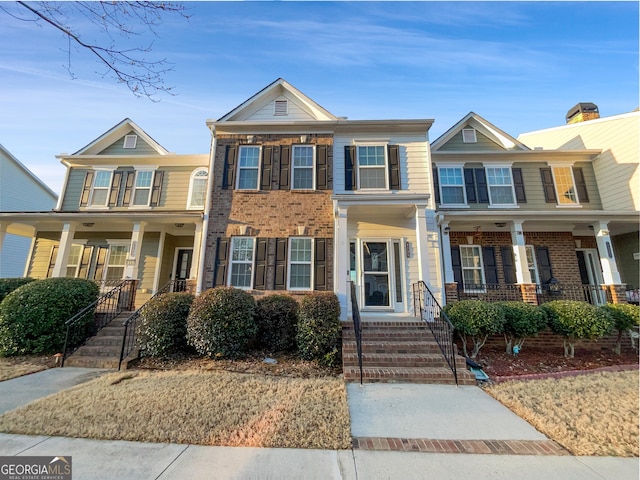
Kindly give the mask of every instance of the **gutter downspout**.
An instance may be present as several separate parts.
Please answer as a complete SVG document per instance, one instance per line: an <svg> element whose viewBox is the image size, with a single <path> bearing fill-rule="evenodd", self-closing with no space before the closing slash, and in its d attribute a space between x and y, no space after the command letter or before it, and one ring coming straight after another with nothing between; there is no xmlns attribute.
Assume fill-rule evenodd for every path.
<svg viewBox="0 0 640 480"><path fill-rule="evenodd" d="M198 280L196 286L196 295L199 295L202 291L204 287L204 277L205 255L207 245L208 227L211 209L211 202L213 185L215 158L215 153L217 142L215 131L215 126L211 130L212 139L211 137L209 172L207 186L207 191L205 207L203 214L203 221L200 246L200 255L198 269Z"/></svg>

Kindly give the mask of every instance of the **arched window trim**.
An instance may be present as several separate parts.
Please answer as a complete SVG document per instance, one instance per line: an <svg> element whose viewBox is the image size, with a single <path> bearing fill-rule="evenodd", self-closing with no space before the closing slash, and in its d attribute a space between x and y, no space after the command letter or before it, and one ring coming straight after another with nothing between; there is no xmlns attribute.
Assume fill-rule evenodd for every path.
<svg viewBox="0 0 640 480"><path fill-rule="evenodd" d="M203 209L206 201L207 194L206 190L208 185L208 168L204 167L199 167L192 172L190 178L189 189L187 201L187 209ZM193 197L195 181L199 179L205 179L203 202L202 200L202 205L192 205L192 201ZM203 172L205 175L201 175Z"/></svg>

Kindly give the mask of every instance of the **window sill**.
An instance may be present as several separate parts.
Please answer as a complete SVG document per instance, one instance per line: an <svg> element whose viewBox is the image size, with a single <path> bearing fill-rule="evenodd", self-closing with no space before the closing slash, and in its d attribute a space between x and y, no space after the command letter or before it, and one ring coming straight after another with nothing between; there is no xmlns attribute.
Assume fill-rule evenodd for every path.
<svg viewBox="0 0 640 480"><path fill-rule="evenodd" d="M146 205L131 205L127 208L130 210L152 210L153 207Z"/></svg>
<svg viewBox="0 0 640 480"><path fill-rule="evenodd" d="M470 205L466 204L440 204L438 205L442 208L470 208Z"/></svg>
<svg viewBox="0 0 640 480"><path fill-rule="evenodd" d="M88 205L83 207L84 208L88 210L108 210L113 207L105 206L92 206Z"/></svg>
<svg viewBox="0 0 640 480"><path fill-rule="evenodd" d="M583 208L583 205L579 204L570 205L566 205L562 204L564 205L556 205L556 208L565 209L563 208L572 209L579 208Z"/></svg>
<svg viewBox="0 0 640 480"><path fill-rule="evenodd" d="M519 209L520 207L519 205L507 204L503 205L497 204L493 204L495 205L488 205L488 207L486 208L493 209Z"/></svg>

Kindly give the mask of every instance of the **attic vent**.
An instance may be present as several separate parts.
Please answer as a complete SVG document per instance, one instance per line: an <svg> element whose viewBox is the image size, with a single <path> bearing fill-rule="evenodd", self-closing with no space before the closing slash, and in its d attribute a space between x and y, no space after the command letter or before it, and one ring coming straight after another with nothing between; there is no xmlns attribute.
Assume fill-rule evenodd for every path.
<svg viewBox="0 0 640 480"><path fill-rule="evenodd" d="M466 128L462 130L463 143L475 143L477 142L476 131L475 129L471 128Z"/></svg>
<svg viewBox="0 0 640 480"><path fill-rule="evenodd" d="M135 149L137 144L137 135L126 135L124 139L124 143L123 148L126 149Z"/></svg>
<svg viewBox="0 0 640 480"><path fill-rule="evenodd" d="M284 116L288 115L288 101L286 100L275 100L274 112L274 116Z"/></svg>

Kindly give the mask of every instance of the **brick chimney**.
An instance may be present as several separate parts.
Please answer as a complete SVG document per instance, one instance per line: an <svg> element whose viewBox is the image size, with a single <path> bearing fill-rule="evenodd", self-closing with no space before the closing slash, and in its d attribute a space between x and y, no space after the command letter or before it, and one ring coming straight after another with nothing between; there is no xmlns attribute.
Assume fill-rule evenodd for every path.
<svg viewBox="0 0 640 480"><path fill-rule="evenodd" d="M595 119L600 118L598 107L594 103L583 102L577 104L568 111L566 115L566 123L569 124L587 121Z"/></svg>

